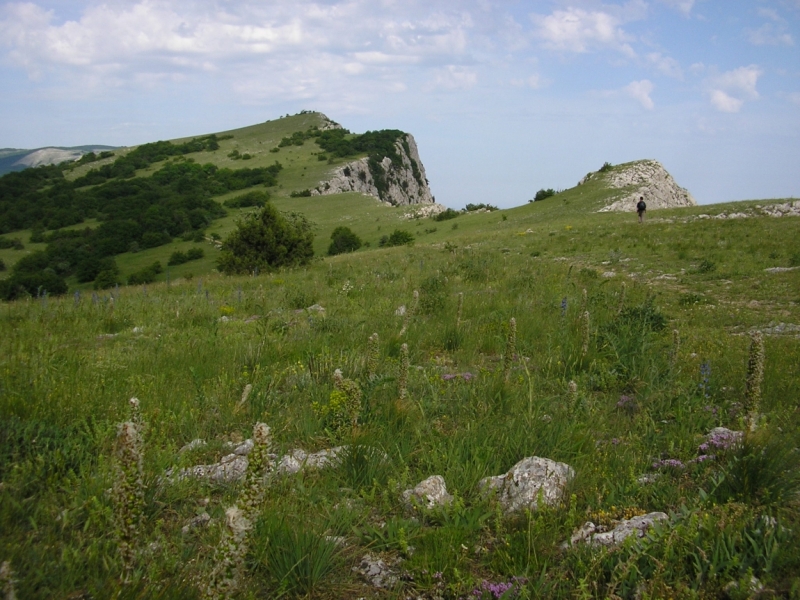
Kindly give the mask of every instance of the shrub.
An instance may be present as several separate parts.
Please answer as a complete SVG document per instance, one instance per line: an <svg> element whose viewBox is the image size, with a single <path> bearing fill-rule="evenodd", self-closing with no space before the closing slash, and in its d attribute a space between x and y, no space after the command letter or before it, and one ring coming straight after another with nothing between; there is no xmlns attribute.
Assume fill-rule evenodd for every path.
<svg viewBox="0 0 800 600"><path fill-rule="evenodd" d="M312 224L303 216L296 213L281 213L271 203L267 203L259 212L247 215L239 221L236 228L223 244L223 250L218 262L218 269L227 274L244 274L252 272L257 268L262 272L272 271L278 268L300 266L308 264L313 256L313 239Z"/></svg>
<svg viewBox="0 0 800 600"><path fill-rule="evenodd" d="M477 211L483 209L489 211L499 210L497 209L499 208L490 204L484 203L474 204L470 203L466 205L465 210L469 212Z"/></svg>
<svg viewBox="0 0 800 600"><path fill-rule="evenodd" d="M290 193L290 197L309 197L311 196L311 192L308 188L303 190L297 191L293 191Z"/></svg>
<svg viewBox="0 0 800 600"><path fill-rule="evenodd" d="M128 285L137 285L149 283L155 281L157 275L164 271L160 261L155 261L151 265L131 274L128 278Z"/></svg>
<svg viewBox="0 0 800 600"><path fill-rule="evenodd" d="M8 238L0 237L0 249L7 249L12 248L16 250L21 250L25 248L20 238L14 238L10 239Z"/></svg>
<svg viewBox="0 0 800 600"><path fill-rule="evenodd" d="M410 232L403 230L397 229L388 236L382 236L379 242L379 247L388 247L404 245L412 245L414 241L414 236Z"/></svg>
<svg viewBox="0 0 800 600"><path fill-rule="evenodd" d="M599 172L603 173L609 171L613 166L612 164L606 161L603 165L598 171Z"/></svg>
<svg viewBox="0 0 800 600"><path fill-rule="evenodd" d="M166 232L145 232L142 237L142 246L145 248L150 248L160 246L171 242L172 240L171 236Z"/></svg>
<svg viewBox="0 0 800 600"><path fill-rule="evenodd" d="M94 281L93 286L95 290L101 290L113 287L119 283L118 274L118 270L108 269L100 271Z"/></svg>
<svg viewBox="0 0 800 600"><path fill-rule="evenodd" d="M230 208L261 207L270 199L269 193L262 191L253 191L224 201L223 205Z"/></svg>
<svg viewBox="0 0 800 600"><path fill-rule="evenodd" d="M443 221L455 218L460 216L460 212L450 208L447 208L446 210L434 216L433 219L436 221Z"/></svg>
<svg viewBox="0 0 800 600"><path fill-rule="evenodd" d="M328 255L337 255L343 253L352 252L359 249L362 245L362 240L351 230L347 227L340 226L335 229L331 235L331 243L328 249Z"/></svg>
<svg viewBox="0 0 800 600"><path fill-rule="evenodd" d="M533 202L544 200L555 195L556 193L554 189L550 188L551 189L541 189L537 191L532 201Z"/></svg>
<svg viewBox="0 0 800 600"><path fill-rule="evenodd" d="M717 266L715 262L708 259L703 259L697 268L697 273L708 273L716 271Z"/></svg>

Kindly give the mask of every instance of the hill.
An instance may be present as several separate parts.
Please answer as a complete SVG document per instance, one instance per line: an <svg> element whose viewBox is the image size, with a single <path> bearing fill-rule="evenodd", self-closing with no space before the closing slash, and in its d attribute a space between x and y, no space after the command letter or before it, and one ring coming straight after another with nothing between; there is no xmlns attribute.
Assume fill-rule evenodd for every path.
<svg viewBox="0 0 800 600"><path fill-rule="evenodd" d="M72 162L78 160L87 153L99 153L115 150L113 146L97 145L85 145L73 147L48 147L31 150L7 148L0 149L0 176L11 172L23 170L27 168L45 165L55 165L64 162Z"/></svg>
<svg viewBox="0 0 800 600"><path fill-rule="evenodd" d="M302 268L228 277L213 270L217 238L223 239L245 207L205 224L202 242L179 240L114 256L123 273L135 273L179 250L204 249L204 257L166 269L148 284L34 297L3 304L0 318L0 573L6 588L25 598L73 597L498 598L700 598L795 597L800 585L800 475L796 450L800 445L800 255L796 243L800 200L778 199L654 210L640 225L634 212L600 211L633 189L610 187L605 173L626 177L638 164L610 166L572 189L505 211L482 206L418 218L431 204L393 206L360 192L310 195L328 176L370 155L338 157L303 136L303 145L279 145L321 122L307 113L237 131L172 141L172 145L201 144L203 149L162 159L117 182L111 157L63 171L34 169L54 187L92 176L99 180L86 191L111 185L164 181L201 156L217 168L202 184L236 181L215 173L245 163L277 180L208 197L219 206L252 191L269 191L277 208L302 212L317 223L316 253L322 256L334 228L345 224L371 245L357 252L319 259ZM0 249L2 259L47 247L27 230L4 234L24 247ZM379 239L398 228L413 234L414 246L379 247ZM58 232L99 229L110 221L100 212Z"/></svg>
<svg viewBox="0 0 800 600"><path fill-rule="evenodd" d="M301 198L358 190L389 206L431 204L433 200L413 136L394 129L353 135L319 113L304 113L241 129L168 142L159 142L97 154L89 153L73 163L12 173L0 179L0 231L27 238L25 244L46 244L43 253L19 263L23 255L10 256L11 277L17 277L12 289L65 291L68 285L92 283L104 286L168 275L163 258L182 251L181 242L213 243L211 254L216 252L217 220L227 215L233 218L220 225L223 231L229 230L241 210L270 198L299 206ZM162 248L153 261L151 253L129 256L151 248ZM192 248L193 256L205 256L209 248ZM140 266L142 260L150 260L133 273L127 268ZM51 270L44 280L41 272ZM201 267L207 270L213 260Z"/></svg>

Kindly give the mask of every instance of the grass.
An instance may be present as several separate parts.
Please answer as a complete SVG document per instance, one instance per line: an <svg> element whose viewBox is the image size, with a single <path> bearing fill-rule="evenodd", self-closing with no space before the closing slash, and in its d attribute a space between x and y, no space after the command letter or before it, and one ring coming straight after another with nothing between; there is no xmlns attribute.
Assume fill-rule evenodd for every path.
<svg viewBox="0 0 800 600"><path fill-rule="evenodd" d="M722 598L743 594L755 575L772 597L800 598L800 525L797 448L800 444L800 342L794 332L767 336L761 427L741 448L712 461L694 462L704 435L716 425L740 430L750 329L800 323L800 271L768 273L769 266L788 266L797 228L792 218L687 221L684 217L747 204L651 212L642 226L633 215L590 212L604 191L590 183L537 203L499 212L466 215L444 222L399 220L403 211L352 193L336 197L288 198L289 186L275 196L279 208L300 210L319 225L315 251L322 256L331 230L344 223L373 246L353 254L320 259L303 269L248 277L225 277L213 271L214 249L205 244L205 259L170 268L170 280L108 293L28 300L0 305L0 561L10 561L19 597L200 597L196 583L206 571L240 486L193 481L165 484L165 469L215 462L259 420L272 427L275 454L348 445L340 465L275 479L265 492L246 559L239 597L335 598L478 597L512 581L521 598ZM145 505L133 582L122 588L123 564L116 546L112 499L117 423L127 419L129 397L139 397L146 428L144 462ZM503 473L524 457L536 455L568 463L577 472L561 505L509 516L477 489L480 478ZM586 520L605 525L653 510L669 513L670 521L616 550L560 546ZM363 391L357 429L330 430L312 406L329 402L337 367ZM408 511L400 494L434 473L443 476L455 502L442 509ZM373 592L353 569L367 552L381 557L401 575L391 589ZM178 242L118 258L124 273L196 244ZM416 234L415 246L378 249L376 239L400 226ZM506 382L502 369L510 318L517 323L516 353ZM408 395L398 400L399 356L401 343L409 346ZM367 378L367 339L377 331L380 351L375 377ZM402 338L399 305L410 306L414 289L420 292L419 306ZM233 143L263 160L245 134L223 142L222 161ZM589 350L582 354L581 314L590 312ZM211 526L181 531L202 510L212 517ZM224 235L236 219L233 211L209 230ZM197 437L208 445L180 454L180 448ZM653 464L666 459L684 466L654 470ZM680 332L680 348L674 360L672 329ZM254 386L244 406L239 403L247 384ZM638 478L656 472L660 476L648 485ZM317 302L325 313L303 310Z"/></svg>

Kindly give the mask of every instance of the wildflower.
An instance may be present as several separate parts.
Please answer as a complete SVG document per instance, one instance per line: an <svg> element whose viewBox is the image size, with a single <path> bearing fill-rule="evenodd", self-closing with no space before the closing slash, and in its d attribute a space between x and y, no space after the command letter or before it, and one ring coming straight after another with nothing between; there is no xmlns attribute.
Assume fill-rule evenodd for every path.
<svg viewBox="0 0 800 600"><path fill-rule="evenodd" d="M461 374L462 379L467 382L476 377L476 375L469 372L466 372Z"/></svg>
<svg viewBox="0 0 800 600"><path fill-rule="evenodd" d="M584 311L582 316L581 323L582 342L581 351L581 356L586 356L588 352L589 348L590 334L590 315L588 311Z"/></svg>
<svg viewBox="0 0 800 600"><path fill-rule="evenodd" d="M404 400L407 394L408 374L409 366L408 345L405 343L401 345L400 354L400 362L398 382L398 395L400 400Z"/></svg>
<svg viewBox="0 0 800 600"><path fill-rule="evenodd" d="M578 396L578 387L576 382L571 380L568 384L568 398L570 402L570 405L574 405L577 400Z"/></svg>
<svg viewBox="0 0 800 600"><path fill-rule="evenodd" d="M373 333L368 339L366 362L368 380L372 380L376 377L379 357L379 337L377 333Z"/></svg>
<svg viewBox="0 0 800 600"><path fill-rule="evenodd" d="M673 329L672 336L672 346L670 354L670 363L673 368L677 363L680 347L680 333L678 329Z"/></svg>
<svg viewBox="0 0 800 600"><path fill-rule="evenodd" d="M144 492L142 457L142 440L134 422L129 421L119 424L117 436L117 471L112 491L115 506L116 532L118 548L123 565L122 584L130 583L136 560L137 550L137 542L140 536L140 528L143 514Z"/></svg>
<svg viewBox="0 0 800 600"><path fill-rule="evenodd" d="M698 450L704 454L710 450L723 451L728 450L738 445L741 441L743 436L741 432L728 430L724 428L719 427L712 430L707 436L705 442L699 445Z"/></svg>
<svg viewBox="0 0 800 600"><path fill-rule="evenodd" d="M620 292L619 301L617 312L618 314L621 313L624 308L624 303L625 305L627 287L625 282L623 280Z"/></svg>
<svg viewBox="0 0 800 600"><path fill-rule="evenodd" d="M701 391L706 398L710 397L708 392L710 381L711 367L709 361L705 361L701 363L700 370L701 382L700 387Z"/></svg>
<svg viewBox="0 0 800 600"><path fill-rule="evenodd" d="M509 322L509 326L504 357L503 374L504 381L508 381L513 360L516 349L516 320L512 317Z"/></svg>
<svg viewBox="0 0 800 600"><path fill-rule="evenodd" d="M567 297L564 297L561 302L561 316L562 318L566 315L568 303Z"/></svg>
<svg viewBox="0 0 800 600"><path fill-rule="evenodd" d="M406 310L404 317L404 323L402 328L399 334L402 337L406 333L410 323L410 320L416 311L419 301L419 292L414 289L413 294L412 302Z"/></svg>
<svg viewBox="0 0 800 600"><path fill-rule="evenodd" d="M272 440L270 427L263 423L257 423L253 430L253 448L249 454L244 487L237 504L226 509L226 525L221 542L215 549L214 558L214 565L209 573L208 579L201 589L204 599L231 598L238 589L245 557L248 549L248 538L257 517L259 509L262 503L265 490L265 479L270 465L269 452Z"/></svg>
<svg viewBox="0 0 800 600"><path fill-rule="evenodd" d="M652 468L655 470L666 468L681 469L686 468L683 462L677 459L662 459L652 463Z"/></svg>
<svg viewBox="0 0 800 600"><path fill-rule="evenodd" d="M344 419L353 427L356 427L361 410L362 391L358 384L353 380L344 378L340 369L336 369L334 373L334 385L335 389L332 395L337 392L341 395L340 398L343 402L342 410Z"/></svg>
<svg viewBox="0 0 800 600"><path fill-rule="evenodd" d="M243 407L244 407L251 392L253 388L252 384L248 383L243 390L241 398L239 402L236 407L237 411Z"/></svg>
<svg viewBox="0 0 800 600"><path fill-rule="evenodd" d="M581 307L581 312L585 312L588 308L588 293L587 291L584 287L582 290Z"/></svg>
<svg viewBox="0 0 800 600"><path fill-rule="evenodd" d="M463 292L458 293L458 306L457 311L456 328L459 328L462 319L463 303L464 299Z"/></svg>
<svg viewBox="0 0 800 600"><path fill-rule="evenodd" d="M763 382L764 372L764 347L763 336L761 332L756 330L752 333L747 368L747 373L745 385L745 396L744 403L751 431L755 429L757 416L758 411L761 399L761 387Z"/></svg>

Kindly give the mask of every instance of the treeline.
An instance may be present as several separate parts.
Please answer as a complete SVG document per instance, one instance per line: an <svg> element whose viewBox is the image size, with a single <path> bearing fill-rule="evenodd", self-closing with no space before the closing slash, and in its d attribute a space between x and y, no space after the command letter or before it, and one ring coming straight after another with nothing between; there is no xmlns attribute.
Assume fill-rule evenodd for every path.
<svg viewBox="0 0 800 600"><path fill-rule="evenodd" d="M116 273L116 267L107 260L118 254L166 244L179 235L187 239L203 239L200 233L212 220L225 214L224 209L211 197L257 185L273 186L282 167L279 163L264 168L232 170L186 160L169 162L151 176L128 179L116 178L88 189L76 189L77 182L67 182L61 173L44 170L42 174L33 169L11 174L20 175L30 172L29 180L13 181L0 192L7 194L11 188L24 191L21 198L2 197L4 213L0 213L0 218L24 215L23 222L5 220L5 226L14 228L33 227L31 241L47 243L46 250L32 254L15 264L9 277L0 290L0 297L11 299L25 293L34 294L42 287L52 294L66 292L65 278L74 274L81 283L96 281L100 274L108 271ZM94 217L101 221L99 227L45 233L47 211L64 211L69 217L62 220L77 224L87 217ZM104 273L104 282L108 281L110 273Z"/></svg>

